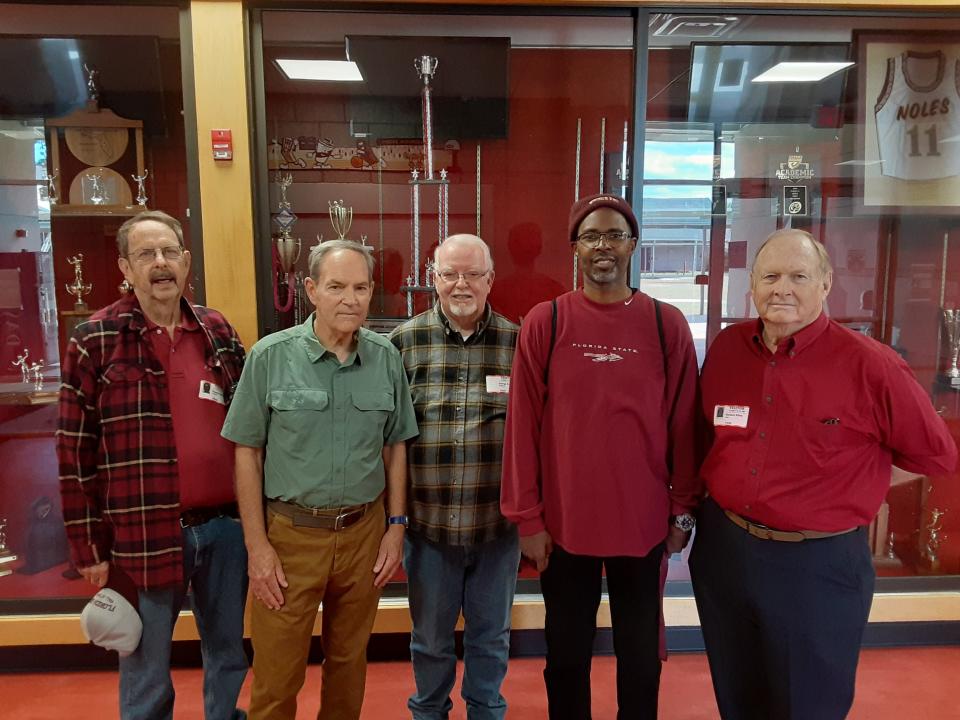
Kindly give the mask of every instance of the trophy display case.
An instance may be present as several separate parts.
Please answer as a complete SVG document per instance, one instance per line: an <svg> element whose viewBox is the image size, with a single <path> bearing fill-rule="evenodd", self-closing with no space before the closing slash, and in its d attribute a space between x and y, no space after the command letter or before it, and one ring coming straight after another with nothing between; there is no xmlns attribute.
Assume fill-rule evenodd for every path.
<svg viewBox="0 0 960 720"><path fill-rule="evenodd" d="M20 5L0 12L0 52L10 67L0 80L0 315L0 523L0 614L18 616L77 611L93 591L71 566L61 510L56 451L57 407L61 356L74 327L127 291L117 264L116 231L123 222L145 208L160 208L183 221L188 246L186 135L184 130L178 8L128 8L118 13L116 7Z"/></svg>
<svg viewBox="0 0 960 720"><path fill-rule="evenodd" d="M271 182L268 213L260 204L260 228L281 215L276 172L291 177L282 197L296 207L300 236L320 239L327 201L343 197L378 261L369 325L384 332L433 303L430 262L435 245L451 232L478 233L490 245L497 273L490 298L493 307L519 322L533 305L580 286L579 272L564 242L566 210L575 198L601 190L643 200L642 227L631 284L681 309L690 323L701 360L721 326L755 316L749 289L750 262L763 237L782 226L808 230L827 245L836 269L826 312L850 329L888 345L902 355L953 432L960 439L960 372L957 368L960 316L946 313L960 307L960 225L955 212L939 207L922 214L899 207L875 207L862 182L876 170L862 150L866 97L855 72L830 75L819 83L778 86L703 75L712 58L739 58L741 71L766 61L844 61L862 48L854 18L840 22L818 43L784 42L778 22L749 18L756 31L721 41L653 35L647 65L646 121L641 134L634 126L627 83L607 84L606 78L630 78L633 68L628 39L570 51L577 33L553 17L536 40L501 17L462 38L452 28L441 40L431 16L396 17L394 37L383 38L373 18L349 12L312 13L270 10L262 12L264 114L258 182ZM940 478L898 475L869 533L879 575L926 576L960 573L957 473ZM325 59L342 54L357 65L363 83L303 83L283 70L286 57L304 60L321 44ZM264 333L289 323L281 304L261 321ZM473 98L487 99L476 123L460 122ZM287 284L275 268L259 292ZM631 168L642 137L646 166ZM671 579L682 579L686 571L671 564Z"/></svg>
<svg viewBox="0 0 960 720"><path fill-rule="evenodd" d="M131 216L147 208L144 182L148 175L144 158L144 124L142 120L125 118L100 105L99 69L85 64L87 101L85 106L63 117L49 119L44 123L49 133L48 141L50 169L48 179L52 217L78 215L112 215ZM136 183L138 192L134 203L128 176Z"/></svg>

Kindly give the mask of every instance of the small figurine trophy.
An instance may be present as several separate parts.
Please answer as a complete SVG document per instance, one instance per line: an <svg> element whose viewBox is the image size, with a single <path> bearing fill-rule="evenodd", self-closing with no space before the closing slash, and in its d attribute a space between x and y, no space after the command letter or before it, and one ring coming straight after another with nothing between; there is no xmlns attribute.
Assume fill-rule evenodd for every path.
<svg viewBox="0 0 960 720"><path fill-rule="evenodd" d="M24 348L23 353L17 356L16 360L12 363L14 367L19 367L21 372L21 382L26 383L30 382L30 370L27 361L29 354L29 349Z"/></svg>
<svg viewBox="0 0 960 720"><path fill-rule="evenodd" d="M2 566L17 560L17 556L10 550L6 544L6 535L7 519L3 517L0 521L0 576L10 575L13 571Z"/></svg>
<svg viewBox="0 0 960 720"><path fill-rule="evenodd" d="M136 200L139 206L146 209L148 199L145 192L145 186L144 182L149 174L149 170L144 169L143 175L132 174L131 176L133 180L137 182L138 192Z"/></svg>
<svg viewBox="0 0 960 720"><path fill-rule="evenodd" d="M29 369L34 386L34 390L39 393L43 388L43 382L42 369L44 364L42 360L39 360L31 365Z"/></svg>
<svg viewBox="0 0 960 720"><path fill-rule="evenodd" d="M84 63L84 69L87 74L87 83L88 103L96 107L99 102L99 92L100 94L98 79L100 72L96 67Z"/></svg>
<svg viewBox="0 0 960 720"><path fill-rule="evenodd" d="M89 198L92 205L104 205L106 198L106 194L102 177L98 174L91 174L90 178L91 189Z"/></svg>
<svg viewBox="0 0 960 720"><path fill-rule="evenodd" d="M74 305L74 311L83 313L88 311L88 307L82 297L92 291L92 284L88 283L84 283L82 267L83 257L83 253L79 253L75 256L68 259L68 263L74 266L75 272L75 278L73 284L65 286L68 293L78 298Z"/></svg>
<svg viewBox="0 0 960 720"><path fill-rule="evenodd" d="M53 173L47 175L46 179L47 185L48 201L51 206L55 205L59 201L56 182L59 174L59 169L55 168Z"/></svg>

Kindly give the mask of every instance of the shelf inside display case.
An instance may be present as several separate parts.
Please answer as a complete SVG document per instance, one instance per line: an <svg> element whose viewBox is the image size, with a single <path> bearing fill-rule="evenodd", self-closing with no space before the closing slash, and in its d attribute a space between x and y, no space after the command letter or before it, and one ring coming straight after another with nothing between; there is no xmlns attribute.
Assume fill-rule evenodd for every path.
<svg viewBox="0 0 960 720"><path fill-rule="evenodd" d="M136 205L54 205L51 209L51 217L87 217L108 216L131 217L148 208Z"/></svg>

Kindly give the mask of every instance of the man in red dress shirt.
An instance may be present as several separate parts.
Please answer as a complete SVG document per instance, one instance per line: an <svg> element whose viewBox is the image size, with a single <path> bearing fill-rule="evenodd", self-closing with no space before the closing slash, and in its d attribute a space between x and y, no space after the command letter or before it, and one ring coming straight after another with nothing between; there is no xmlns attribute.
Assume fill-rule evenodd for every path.
<svg viewBox="0 0 960 720"><path fill-rule="evenodd" d="M852 705L860 644L872 600L875 575L865 533L890 487L891 465L922 474L950 472L956 466L957 452L951 436L905 362L888 347L830 321L822 311L833 277L824 247L806 232L788 229L774 232L758 250L751 275L752 293L760 318L725 328L710 347L701 375L703 412L710 434L710 448L701 472L710 496L700 512L690 567L718 704L723 720L840 720Z"/></svg>

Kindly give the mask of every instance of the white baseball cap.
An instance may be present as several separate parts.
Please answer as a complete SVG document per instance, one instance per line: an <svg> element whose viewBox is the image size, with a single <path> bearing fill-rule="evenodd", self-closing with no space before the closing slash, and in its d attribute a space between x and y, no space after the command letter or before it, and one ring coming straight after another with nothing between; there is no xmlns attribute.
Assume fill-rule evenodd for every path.
<svg viewBox="0 0 960 720"><path fill-rule="evenodd" d="M133 602L127 597L130 593L127 587L123 588L127 593L115 588L119 585L126 585L131 580L126 575L118 582L117 574L111 566L110 576L106 586L97 592L83 609L80 620L83 634L92 643L109 650L115 650L123 657L130 655L139 645L142 633L142 622L137 609L133 603L137 601L136 594L132 594Z"/></svg>

